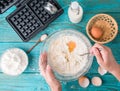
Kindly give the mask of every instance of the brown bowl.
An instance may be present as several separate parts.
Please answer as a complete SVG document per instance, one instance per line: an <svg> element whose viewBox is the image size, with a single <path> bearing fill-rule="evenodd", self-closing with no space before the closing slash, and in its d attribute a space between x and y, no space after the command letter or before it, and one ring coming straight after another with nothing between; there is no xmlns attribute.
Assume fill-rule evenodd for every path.
<svg viewBox="0 0 120 91"><path fill-rule="evenodd" d="M98 14L94 16L89 20L88 24L87 22L86 30L87 34L90 38L92 40L95 42L102 44L108 43L109 42L113 40L116 36L118 32L118 27L117 23L114 18L113 19L110 15L104 14ZM93 38L90 32L90 30L91 30L93 26L94 26L98 27L102 29L103 33L102 37L100 37L99 39L95 39L94 36Z"/></svg>

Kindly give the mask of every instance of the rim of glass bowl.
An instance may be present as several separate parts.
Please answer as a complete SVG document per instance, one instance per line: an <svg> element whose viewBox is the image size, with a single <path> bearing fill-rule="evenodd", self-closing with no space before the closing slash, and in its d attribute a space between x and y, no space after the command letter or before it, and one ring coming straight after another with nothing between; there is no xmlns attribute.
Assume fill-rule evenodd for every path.
<svg viewBox="0 0 120 91"><path fill-rule="evenodd" d="M59 31L57 31L48 36L48 37L44 42L41 49L40 54L48 51L47 50L47 49L51 41L53 41L54 37L58 36L56 35L64 34L68 33L73 34L77 36L79 36L83 39L80 39L85 42L86 42L88 49L89 50L92 46L90 42L86 36L82 33L77 31L77 30L71 28L69 29L63 29ZM76 80L81 76L85 75L89 70L92 64L93 60L93 56L89 54L88 56L88 60L89 60L87 64L83 69L83 70L78 72L78 73L73 76L63 76L57 73L52 66L52 65L49 64L53 70L55 75L58 80L63 81L71 81ZM47 57L48 61L49 61L49 60Z"/></svg>

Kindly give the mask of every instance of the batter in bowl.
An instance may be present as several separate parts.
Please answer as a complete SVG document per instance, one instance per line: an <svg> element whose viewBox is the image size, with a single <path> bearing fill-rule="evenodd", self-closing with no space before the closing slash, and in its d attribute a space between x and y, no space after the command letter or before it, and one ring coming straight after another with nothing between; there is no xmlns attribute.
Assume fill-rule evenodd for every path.
<svg viewBox="0 0 120 91"><path fill-rule="evenodd" d="M83 70L85 67L88 61L88 55L80 56L81 54L88 53L89 51L85 43L80 37L73 35L67 35L63 34L63 35L58 36L56 39L52 40L48 49L48 56L49 60L48 58L49 62L48 60L49 64L53 67L51 68L54 68L54 72L55 70L58 74L66 76L69 75L74 75L78 73L78 72Z"/></svg>

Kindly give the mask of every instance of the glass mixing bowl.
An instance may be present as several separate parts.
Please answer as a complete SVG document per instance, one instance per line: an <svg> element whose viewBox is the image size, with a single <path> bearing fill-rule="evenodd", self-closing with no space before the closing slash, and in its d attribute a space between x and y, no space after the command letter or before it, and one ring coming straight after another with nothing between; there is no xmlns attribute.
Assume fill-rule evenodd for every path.
<svg viewBox="0 0 120 91"><path fill-rule="evenodd" d="M51 34L45 41L42 46L41 50L41 54L42 53L46 52L48 57L47 56L48 63L51 67L54 72L55 75L57 79L61 80L62 81L69 81L78 79L79 77L85 75L87 73L91 66L93 61L93 56L89 54L86 55L88 55L87 58L88 56L88 61L83 68L83 69L76 74L72 75L62 75L55 71L54 67L50 64L50 59L48 58L49 56L48 50L49 50L51 43L59 37L59 36L64 35L71 35L72 37L72 35L76 36L81 39L82 43L83 41L87 47L88 53L90 48L91 48L91 44L87 37L80 32L77 31L73 29L63 29L65 30L61 30Z"/></svg>

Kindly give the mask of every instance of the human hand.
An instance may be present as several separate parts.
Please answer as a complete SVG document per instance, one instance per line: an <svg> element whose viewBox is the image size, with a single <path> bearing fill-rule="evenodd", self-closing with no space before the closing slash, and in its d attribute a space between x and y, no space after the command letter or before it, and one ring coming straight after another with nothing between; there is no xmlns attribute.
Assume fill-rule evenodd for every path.
<svg viewBox="0 0 120 91"><path fill-rule="evenodd" d="M47 63L47 57L46 53L42 53L44 54L41 54L40 61L39 63L40 69L42 76L43 76L50 87L52 91L61 91L61 87L60 83L55 77L51 68Z"/></svg>
<svg viewBox="0 0 120 91"><path fill-rule="evenodd" d="M100 44L97 44L97 43L91 48L90 52L94 55L95 55L96 58L99 65L104 69L111 73L120 81L120 66L116 61L112 53L110 48L107 47Z"/></svg>

